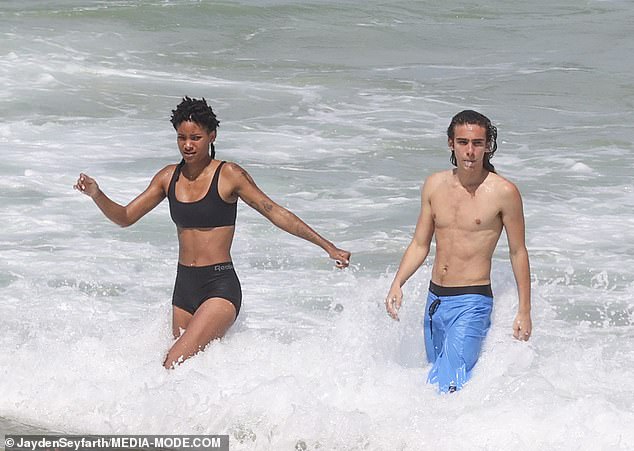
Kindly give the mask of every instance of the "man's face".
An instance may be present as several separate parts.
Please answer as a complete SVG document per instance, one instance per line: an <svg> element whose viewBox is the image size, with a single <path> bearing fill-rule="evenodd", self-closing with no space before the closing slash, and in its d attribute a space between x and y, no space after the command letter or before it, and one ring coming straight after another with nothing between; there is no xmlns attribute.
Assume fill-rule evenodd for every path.
<svg viewBox="0 0 634 451"><path fill-rule="evenodd" d="M470 170L479 169L483 168L483 159L485 154L488 150L486 139L486 129L480 125L472 124L461 124L454 127L454 138L448 140L449 147L453 149L455 153L458 168Z"/></svg>

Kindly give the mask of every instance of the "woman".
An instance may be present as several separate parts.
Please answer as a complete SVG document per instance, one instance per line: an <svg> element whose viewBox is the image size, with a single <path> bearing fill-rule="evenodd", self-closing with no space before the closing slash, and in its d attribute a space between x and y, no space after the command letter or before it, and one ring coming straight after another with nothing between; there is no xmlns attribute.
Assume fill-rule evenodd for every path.
<svg viewBox="0 0 634 451"><path fill-rule="evenodd" d="M179 243L179 259L173 297L173 333L176 340L166 356L163 367L171 368L203 349L211 341L223 336L236 319L241 305L241 288L231 261L230 251L235 228L237 200L241 199L283 230L314 243L326 251L340 269L347 267L351 253L338 248L318 234L294 214L275 203L258 188L248 173L235 163L216 160L214 146L219 122L206 101L185 97L172 113L171 121L177 133L177 144L183 160L177 165L168 165L155 175L146 190L126 206L118 204L107 197L99 188L97 182L86 174L81 173L74 188L91 197L107 218L123 227L132 225L154 208L167 196L169 203L171 216L176 225Z"/></svg>

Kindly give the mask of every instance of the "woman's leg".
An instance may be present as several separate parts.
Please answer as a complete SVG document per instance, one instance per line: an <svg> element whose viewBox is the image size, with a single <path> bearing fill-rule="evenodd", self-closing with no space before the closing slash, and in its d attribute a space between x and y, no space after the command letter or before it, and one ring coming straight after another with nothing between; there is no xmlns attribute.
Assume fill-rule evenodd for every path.
<svg viewBox="0 0 634 451"><path fill-rule="evenodd" d="M166 369L172 368L203 349L213 340L223 337L235 320L236 312L234 305L226 299L220 298L209 298L199 307L193 315L175 306L173 308L173 335L178 338L169 351L163 365ZM185 329L181 336L180 329Z"/></svg>

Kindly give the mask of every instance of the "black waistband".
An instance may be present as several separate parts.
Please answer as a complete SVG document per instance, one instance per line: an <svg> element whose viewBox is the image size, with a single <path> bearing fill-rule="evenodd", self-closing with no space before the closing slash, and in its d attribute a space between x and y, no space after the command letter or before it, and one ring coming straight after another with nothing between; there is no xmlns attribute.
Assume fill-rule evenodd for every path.
<svg viewBox="0 0 634 451"><path fill-rule="evenodd" d="M222 263L217 263L212 265L202 266L188 266L178 263L178 269L193 271L215 271L219 272L229 270L234 270L233 262L224 262Z"/></svg>
<svg viewBox="0 0 634 451"><path fill-rule="evenodd" d="M430 280L429 291L430 291L437 296L454 296L468 294L476 294L485 296L489 297L493 297L492 289L490 284L484 285L464 286L448 287L440 286L431 281Z"/></svg>

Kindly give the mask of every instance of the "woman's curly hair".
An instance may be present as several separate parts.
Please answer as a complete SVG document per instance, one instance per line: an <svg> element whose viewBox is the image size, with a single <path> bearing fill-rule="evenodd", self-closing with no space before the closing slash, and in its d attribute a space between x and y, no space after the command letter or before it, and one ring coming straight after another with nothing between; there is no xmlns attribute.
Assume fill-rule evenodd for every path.
<svg viewBox="0 0 634 451"><path fill-rule="evenodd" d="M204 98L200 99L193 99L185 96L180 104L178 104L175 110L172 110L172 115L170 121L176 131L182 122L189 121L194 122L204 128L209 133L216 130L219 124L215 114ZM210 145L211 158L215 158L215 149L212 142Z"/></svg>

